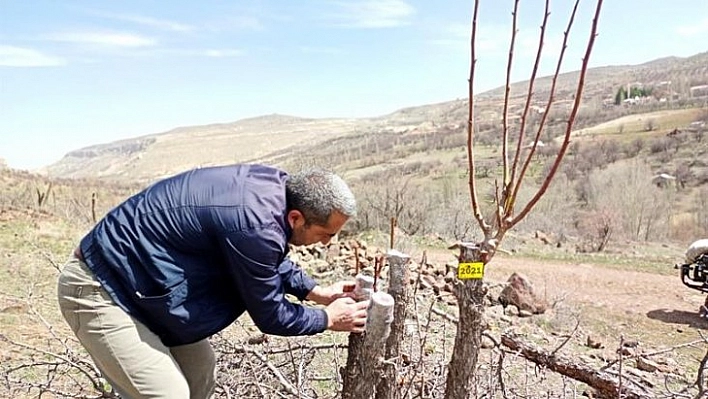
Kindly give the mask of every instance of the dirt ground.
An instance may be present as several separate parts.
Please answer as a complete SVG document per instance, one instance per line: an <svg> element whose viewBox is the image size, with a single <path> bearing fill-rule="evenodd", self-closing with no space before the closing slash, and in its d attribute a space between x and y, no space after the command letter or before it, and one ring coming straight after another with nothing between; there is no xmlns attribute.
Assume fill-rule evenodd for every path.
<svg viewBox="0 0 708 399"><path fill-rule="evenodd" d="M552 302L556 302L556 310L561 307L571 309L579 321L582 333L606 340L608 346L616 345L620 338L636 339L643 343L643 350L650 351L657 348L673 346L699 339L701 333L708 334L708 320L698 316L698 309L705 301L705 294L681 284L677 269L675 275L664 275L604 267L603 265L521 259L508 256L497 256L487 266L487 278L492 281L504 281L515 271L529 278L537 293Z"/></svg>
<svg viewBox="0 0 708 399"><path fill-rule="evenodd" d="M502 257L494 258L488 266L488 275L494 279L501 279L513 272L520 272L530 278L537 290L546 291L550 297L565 296L568 301L599 307L606 307L608 312L613 313L643 314L651 318L659 319L658 314L672 315L664 318L663 322L681 324L697 322L694 315L703 303L705 295L682 284L676 270L676 276L665 276L628 270L611 269L596 265L579 263L574 264Z"/></svg>

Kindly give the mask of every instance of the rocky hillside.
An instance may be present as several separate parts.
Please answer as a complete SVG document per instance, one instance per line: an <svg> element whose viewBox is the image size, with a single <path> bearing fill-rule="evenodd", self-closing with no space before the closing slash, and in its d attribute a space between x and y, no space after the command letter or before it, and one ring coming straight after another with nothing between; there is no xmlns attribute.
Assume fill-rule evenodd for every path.
<svg viewBox="0 0 708 399"><path fill-rule="evenodd" d="M230 123L178 128L168 132L87 147L70 152L59 162L46 168L46 172L52 176L73 178L98 177L137 181L145 180L173 173L187 168L220 164L260 158L274 151L285 149L296 144L312 145L332 134L346 134L352 132L361 122L343 119L309 119L278 115L269 115Z"/></svg>
<svg viewBox="0 0 708 399"><path fill-rule="evenodd" d="M328 164L339 166L366 153L379 152L391 147L393 142L407 148L403 153L427 151L431 137L448 149L464 145L464 129L467 116L467 100L456 100L447 102L406 108L385 116L357 119L312 119L280 115L270 115L242 120L231 123L177 128L171 131L78 149L69 153L60 161L45 168L44 172L52 176L68 178L98 177L116 180L145 181L194 167L228 163L261 161L292 165L294 157L301 163L316 158L328 157ZM591 69L588 73L583 105L576 124L579 128L606 121L627 113L640 112L640 109L608 110L601 105L613 97L619 87L630 85L656 88L656 92L688 100L690 86L708 83L708 52L687 58L670 57L635 66L612 66ZM478 95L476 99L478 122L483 130L494 130L500 123L504 89L498 88ZM572 100L578 71L560 75L556 96L558 113L565 112ZM520 82L512 84L512 103L510 107L510 121L516 120L522 111L524 92L529 82ZM538 110L544 107L551 82L550 76L536 81L534 103ZM551 122L562 128L562 117L551 118ZM346 168L363 166L352 162Z"/></svg>

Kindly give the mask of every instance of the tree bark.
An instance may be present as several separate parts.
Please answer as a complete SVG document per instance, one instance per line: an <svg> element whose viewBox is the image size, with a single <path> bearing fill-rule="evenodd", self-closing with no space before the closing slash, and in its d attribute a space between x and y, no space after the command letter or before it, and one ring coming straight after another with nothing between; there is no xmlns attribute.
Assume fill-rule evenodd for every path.
<svg viewBox="0 0 708 399"><path fill-rule="evenodd" d="M482 333L485 329L486 325L483 319L484 307L483 301L487 291L483 284L483 279L457 280L454 286L454 294L457 299L460 314L458 322L452 357L448 367L444 399L461 399L474 397L474 377L478 359ZM462 243L458 245L460 250L459 263L482 262L487 259L487 252L481 250L479 246L472 243Z"/></svg>
<svg viewBox="0 0 708 399"><path fill-rule="evenodd" d="M401 393L397 386L398 374L398 369L401 363L399 358L400 344L403 340L406 315L406 311L409 299L409 288L408 265L409 256L395 250L390 250L387 255L389 266L389 283L388 292L393 298L395 302L393 322L391 324L391 333L386 342L385 358L387 361L383 366L383 376L376 389L376 399L401 399Z"/></svg>
<svg viewBox="0 0 708 399"><path fill-rule="evenodd" d="M342 399L367 399L372 397L382 374L382 359L385 349L385 343L391 331L391 323L393 319L394 301L392 296L383 292L376 292L371 295L370 304L367 310L367 317L366 332L362 334L350 334L349 344L355 347L349 347L346 367L343 373L343 382Z"/></svg>
<svg viewBox="0 0 708 399"><path fill-rule="evenodd" d="M501 343L512 350L517 351L525 358L550 370L582 382L595 389L598 396L602 398L613 399L619 398L630 399L647 399L655 397L651 394L640 390L630 385L620 386L615 376L595 370L588 366L580 363L575 363L571 360L562 357L557 354L551 354L541 348L537 347L532 344L523 342L515 335L506 333L501 336Z"/></svg>

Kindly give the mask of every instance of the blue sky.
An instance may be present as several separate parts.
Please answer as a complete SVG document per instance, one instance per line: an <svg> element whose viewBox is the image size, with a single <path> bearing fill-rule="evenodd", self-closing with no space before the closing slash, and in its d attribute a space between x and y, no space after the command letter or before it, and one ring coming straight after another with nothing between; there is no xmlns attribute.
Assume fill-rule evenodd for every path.
<svg viewBox="0 0 708 399"><path fill-rule="evenodd" d="M469 68L469 34L473 0L346 0L136 1L42 1L0 0L0 155L11 167L30 169L56 162L67 152L85 146L170 130L174 127L227 122L260 115L276 113L307 117L366 117L386 114L405 107L465 98ZM708 0L605 0L595 50L591 59L591 66L635 64L666 56L688 56L708 50ZM481 0L479 23L477 93L503 84L513 1ZM535 49L544 2L539 0L520 1L515 81L528 77L527 66ZM584 0L572 32L564 70L578 70L595 3ZM569 13L570 1L552 1L543 75L550 73Z"/></svg>

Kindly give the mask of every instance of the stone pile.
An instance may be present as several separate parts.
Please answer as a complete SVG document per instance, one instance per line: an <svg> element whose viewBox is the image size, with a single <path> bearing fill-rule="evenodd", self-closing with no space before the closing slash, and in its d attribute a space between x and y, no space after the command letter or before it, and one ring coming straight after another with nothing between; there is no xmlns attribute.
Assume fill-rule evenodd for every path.
<svg viewBox="0 0 708 399"><path fill-rule="evenodd" d="M352 239L350 240L334 240L326 245L318 243L305 246L291 247L288 257L315 277L324 278L333 275L340 276L354 276L357 263L356 256L358 254L358 262L360 270L373 274L373 267L376 257L385 255L384 251L375 247L370 247L365 241Z"/></svg>
<svg viewBox="0 0 708 399"><path fill-rule="evenodd" d="M358 266L361 273L373 276L376 258L385 258L386 250L368 244L361 240L351 239L347 240L334 241L327 245L318 243L306 246L292 247L288 255L290 259L316 278L337 278L354 276L357 268L356 255L358 255ZM411 259L409 263L409 273L411 285L417 285L418 289L432 291L442 299L450 304L456 304L452 291L452 285L455 278L455 270L452 264L440 265L429 263L420 264ZM386 285L389 264L385 263L377 282L379 286Z"/></svg>
<svg viewBox="0 0 708 399"><path fill-rule="evenodd" d="M355 277L357 265L357 254L359 273L374 276L374 266L377 258L385 259L386 250L368 244L362 240L350 239L348 240L334 240L326 245L318 243L305 246L291 247L288 257L317 279L333 281ZM414 290L422 293L431 292L441 301L449 305L456 305L457 301L453 294L453 289L456 279L456 263L436 264L427 262L419 263L412 259L408 262L410 283ZM486 282L488 288L487 305L493 306L502 304L505 309L508 305L514 305L523 316L542 313L547 309L547 303L537 296L528 279L515 273L506 283ZM384 261L384 266L377 280L377 287L385 287L387 283L388 265Z"/></svg>

